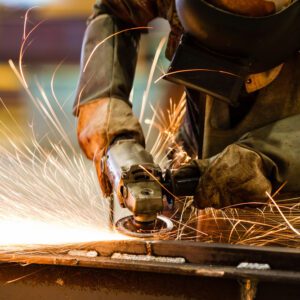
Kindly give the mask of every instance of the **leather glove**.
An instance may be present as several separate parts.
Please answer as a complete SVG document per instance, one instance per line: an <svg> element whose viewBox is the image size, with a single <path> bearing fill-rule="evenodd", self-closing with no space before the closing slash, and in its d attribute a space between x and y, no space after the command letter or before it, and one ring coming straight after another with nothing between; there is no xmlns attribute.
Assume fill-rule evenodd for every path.
<svg viewBox="0 0 300 300"><path fill-rule="evenodd" d="M94 160L101 189L104 195L107 196L112 192L111 187L105 174L105 165L101 167L101 160L109 146L116 137L122 135L129 135L142 145L144 145L144 138L140 124L134 115L129 105L124 101L112 98L103 98L105 99L96 100L80 106L78 118L77 133L79 144L89 159Z"/></svg>
<svg viewBox="0 0 300 300"><path fill-rule="evenodd" d="M245 202L264 202L268 199L265 191L271 193L272 189L272 185L266 175L263 161L260 155L254 151L235 144L232 144L226 148L218 155L214 158L204 172L200 179L194 198L194 203L196 207L201 208L210 207L219 208Z"/></svg>

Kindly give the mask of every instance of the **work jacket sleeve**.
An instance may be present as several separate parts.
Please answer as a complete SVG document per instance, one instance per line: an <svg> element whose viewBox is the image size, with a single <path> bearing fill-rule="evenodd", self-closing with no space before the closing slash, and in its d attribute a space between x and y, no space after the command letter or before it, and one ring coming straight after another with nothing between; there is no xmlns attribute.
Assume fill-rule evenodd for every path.
<svg viewBox="0 0 300 300"><path fill-rule="evenodd" d="M103 0L97 2L94 8L94 12L89 20L87 29L85 33L82 49L80 78L79 79L74 106L74 114L78 114L79 107L83 104L104 98L110 98L119 99L128 102L129 95L132 88L133 81L137 59L137 53L140 35L146 29L141 27L146 27L149 21L159 16L164 17L164 11L166 3L163 6L160 1L146 0Z"/></svg>

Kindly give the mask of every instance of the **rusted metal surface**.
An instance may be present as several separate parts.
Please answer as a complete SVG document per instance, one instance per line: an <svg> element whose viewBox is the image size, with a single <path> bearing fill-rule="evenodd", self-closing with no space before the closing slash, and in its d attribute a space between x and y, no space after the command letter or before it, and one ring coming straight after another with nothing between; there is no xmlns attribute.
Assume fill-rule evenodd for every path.
<svg viewBox="0 0 300 300"><path fill-rule="evenodd" d="M0 299L48 299L52 298L61 299L183 299L245 299L249 294L256 295L256 299L283 299L288 293L288 299L300 299L300 253L297 249L244 247L219 244L208 244L196 242L132 240L128 241L102 242L67 246L29 251L9 252L1 251L0 256ZM162 263L159 259L146 261L144 256L183 258L176 260L166 260ZM135 254L127 259L117 253ZM139 260L139 255L143 255L143 259ZM116 259L112 257L123 257L123 259Z"/></svg>
<svg viewBox="0 0 300 300"><path fill-rule="evenodd" d="M229 297L225 299L239 299L240 289L239 283L233 280L227 279L225 280L217 278L203 278L200 280L196 277L185 276L166 274L158 274L146 272L137 272L120 270L116 270L83 268L74 268L63 266L44 266L32 265L24 267L18 265L8 264L0 265L0 299L29 299L33 300L38 299L76 299L128 299L133 300L144 299L220 299L221 294ZM212 288L217 285L219 289Z"/></svg>
<svg viewBox="0 0 300 300"><path fill-rule="evenodd" d="M296 282L300 283L300 253L298 249L235 246L222 244L210 244L195 242L173 241L154 241L132 240L127 241L101 242L77 245L61 248L50 248L46 250L40 250L14 253L4 252L0 253L0 262L6 262L28 264L59 265L107 269L131 270L132 271L165 273L197 276L231 278L241 279L250 277L258 280L271 281L281 281ZM187 262L182 264L170 263L164 263L152 261L116 259L111 258L114 253L122 253L138 255L148 255L156 257L182 257ZM96 251L99 255L94 257L82 256L75 256L69 255L70 247L77 250ZM257 268L256 266L267 265L269 268ZM248 268L246 263L251 263L252 267ZM238 268L241 264L247 267Z"/></svg>
<svg viewBox="0 0 300 300"><path fill-rule="evenodd" d="M13 255L1 256L1 262L19 263L23 265L31 264L48 265L55 265L91 268L100 269L109 269L157 273L161 273L181 275L186 275L198 277L207 277L222 278L241 279L254 278L258 280L269 281L281 281L300 284L300 273L296 271L276 270L261 270L241 269L224 265L206 265L185 263L185 264L160 263L156 262L148 262L136 260L119 260L106 257L88 258L68 256L69 255L38 255L40 254L24 255Z"/></svg>

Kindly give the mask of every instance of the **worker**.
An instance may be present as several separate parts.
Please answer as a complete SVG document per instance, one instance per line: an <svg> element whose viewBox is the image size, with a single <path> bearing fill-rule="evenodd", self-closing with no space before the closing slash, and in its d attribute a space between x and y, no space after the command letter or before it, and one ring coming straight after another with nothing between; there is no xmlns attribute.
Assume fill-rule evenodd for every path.
<svg viewBox="0 0 300 300"><path fill-rule="evenodd" d="M289 56L275 66L256 73L247 74L238 97L238 105L234 106L227 102L219 100L210 93L206 93L190 88L186 88L186 100L187 112L179 134L188 153L196 159L178 170L178 176L188 176L196 172L201 174L200 179L194 198L195 206L199 208L212 207L219 208L243 202L260 202L268 200L266 192L270 193L285 184L283 190L290 192L300 192L300 116L300 56L298 51L292 51ZM188 30L196 35L202 28L194 28L198 22L189 22L188 16L178 10L190 1L177 1L177 10L174 0L101 0L95 4L94 13L89 20L83 43L81 70L74 110L78 118L78 140L87 157L95 161L101 188L105 195L111 194L111 188L105 173L100 166L101 159L116 137L132 138L145 147L145 142L140 124L132 112L129 96L132 86L135 70L140 36L150 21L157 17L167 18L171 28L165 56L171 60L178 47L182 34ZM195 2L226 15L247 17L254 21L263 16L272 16L292 6L299 20L299 1L283 0L200 0ZM282 48L289 47L278 39L277 48L268 50L270 60ZM101 49L94 50L97 44L105 38L125 29L125 31L110 38L101 45ZM284 27L280 25L267 35L276 37L276 32ZM297 28L289 28L290 32L299 31L299 24ZM222 40L220 35L211 37ZM224 45L229 52L231 45ZM129 27L136 30L126 31Z"/></svg>

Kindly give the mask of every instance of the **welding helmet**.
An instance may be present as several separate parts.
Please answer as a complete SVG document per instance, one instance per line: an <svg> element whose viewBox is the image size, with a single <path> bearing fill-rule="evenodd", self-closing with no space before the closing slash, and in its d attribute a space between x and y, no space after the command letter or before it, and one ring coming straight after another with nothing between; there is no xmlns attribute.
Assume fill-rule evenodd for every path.
<svg viewBox="0 0 300 300"><path fill-rule="evenodd" d="M176 9L181 23L185 32L172 60L168 73L167 79L201 91L234 105L238 105L238 99L244 87L246 79L249 75L267 71L283 63L300 49L300 0L294 0L289 5L270 15L255 17L240 15L217 7L203 0L176 0Z"/></svg>

